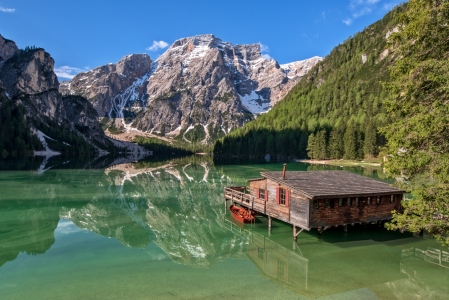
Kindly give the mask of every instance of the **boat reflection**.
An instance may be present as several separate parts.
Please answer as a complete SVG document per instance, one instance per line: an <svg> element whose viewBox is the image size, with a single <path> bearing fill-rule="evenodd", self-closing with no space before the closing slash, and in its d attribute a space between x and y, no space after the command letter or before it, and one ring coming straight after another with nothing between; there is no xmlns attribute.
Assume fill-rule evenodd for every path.
<svg viewBox="0 0 449 300"><path fill-rule="evenodd" d="M105 169L88 171L51 169L41 174L28 177L18 195L5 196L0 203L0 268L5 262L15 260L19 253L38 254L46 252L56 242L54 233L60 220L71 220L77 227L88 230L98 235L115 239L126 247L146 249L152 242L164 251L173 262L195 268L208 268L231 259L243 259L252 264L261 277L308 299L331 297L338 299L358 298L363 299L445 299L449 293L449 251L445 248L435 246L435 241L414 237L399 238L399 233L388 232L377 229L356 232L346 235L330 229L319 239L313 232L302 235L297 244L292 244L290 226L287 233L268 235L264 217L258 217L259 221L252 225L236 224L224 208L223 190L226 185L241 185L245 177L239 169L220 168L208 156L160 161L127 162L110 165Z"/></svg>

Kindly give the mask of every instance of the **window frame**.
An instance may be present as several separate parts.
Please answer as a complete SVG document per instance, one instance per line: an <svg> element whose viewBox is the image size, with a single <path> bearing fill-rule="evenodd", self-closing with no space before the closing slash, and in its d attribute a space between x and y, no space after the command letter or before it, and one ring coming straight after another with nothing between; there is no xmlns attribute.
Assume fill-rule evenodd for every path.
<svg viewBox="0 0 449 300"><path fill-rule="evenodd" d="M355 199L355 206L359 206L360 204L360 199L361 198L357 197Z"/></svg>
<svg viewBox="0 0 449 300"><path fill-rule="evenodd" d="M318 200L313 200L313 208L315 209L319 209Z"/></svg>
<svg viewBox="0 0 449 300"><path fill-rule="evenodd" d="M259 198L261 199L265 199L265 195L266 189L259 189Z"/></svg>
<svg viewBox="0 0 449 300"><path fill-rule="evenodd" d="M330 207L330 199L325 199L325 207L328 208Z"/></svg>
<svg viewBox="0 0 449 300"><path fill-rule="evenodd" d="M368 197L367 198L367 205L371 205L372 204L372 200L370 196Z"/></svg>
<svg viewBox="0 0 449 300"><path fill-rule="evenodd" d="M395 202L395 198L394 195L391 195L390 202L391 203Z"/></svg>
<svg viewBox="0 0 449 300"><path fill-rule="evenodd" d="M381 196L377 196L377 200L376 198L377 204L381 204Z"/></svg>
<svg viewBox="0 0 449 300"><path fill-rule="evenodd" d="M352 207L352 198L348 197L346 201L346 206L350 207L351 205Z"/></svg>
<svg viewBox="0 0 449 300"><path fill-rule="evenodd" d="M338 201L338 206L341 207L343 206L343 198L339 198Z"/></svg>
<svg viewBox="0 0 449 300"><path fill-rule="evenodd" d="M286 206L286 204L287 192L285 188L279 188L279 205Z"/></svg>

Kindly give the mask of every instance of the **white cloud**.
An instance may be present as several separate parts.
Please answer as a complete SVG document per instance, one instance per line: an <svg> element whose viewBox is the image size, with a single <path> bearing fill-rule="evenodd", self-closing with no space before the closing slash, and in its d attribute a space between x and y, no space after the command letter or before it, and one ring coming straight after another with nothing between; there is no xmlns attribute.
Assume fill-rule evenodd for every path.
<svg viewBox="0 0 449 300"><path fill-rule="evenodd" d="M259 42L260 46L260 47L261 52L269 52L269 47L265 45L263 45L263 44Z"/></svg>
<svg viewBox="0 0 449 300"><path fill-rule="evenodd" d="M353 20L350 18L346 19L341 21L344 21L342 22L349 26L350 25L352 24Z"/></svg>
<svg viewBox="0 0 449 300"><path fill-rule="evenodd" d="M272 57L268 54L262 54L262 58L267 59L272 59Z"/></svg>
<svg viewBox="0 0 449 300"><path fill-rule="evenodd" d="M15 12L15 9L7 8L3 8L5 7L0 6L0 11L2 12L11 13Z"/></svg>
<svg viewBox="0 0 449 300"><path fill-rule="evenodd" d="M153 41L153 45L145 49L148 51L156 51L160 49L164 49L170 46L169 45L169 44L164 41Z"/></svg>
<svg viewBox="0 0 449 300"><path fill-rule="evenodd" d="M353 17L356 18L360 17L366 14L369 14L371 11L371 9L367 7L364 8L358 11L353 14Z"/></svg>
<svg viewBox="0 0 449 300"><path fill-rule="evenodd" d="M55 230L55 235L63 235L75 233L80 232L87 232L87 230L82 228L78 228L72 221L66 220L60 220L56 229Z"/></svg>
<svg viewBox="0 0 449 300"><path fill-rule="evenodd" d="M55 68L54 71L55 73L58 77L59 78L73 79L74 76L83 71L83 70L78 68L66 66L60 66L62 67Z"/></svg>
<svg viewBox="0 0 449 300"><path fill-rule="evenodd" d="M272 59L272 58L269 54L265 53L262 52L269 52L269 47L259 42L260 48L262 54L261 57L265 59Z"/></svg>
<svg viewBox="0 0 449 300"><path fill-rule="evenodd" d="M382 0L351 0L349 6L349 10L352 11L352 17L349 17L343 21L346 25L350 25L353 23L354 19L370 14L373 10L377 8L377 3L381 1Z"/></svg>

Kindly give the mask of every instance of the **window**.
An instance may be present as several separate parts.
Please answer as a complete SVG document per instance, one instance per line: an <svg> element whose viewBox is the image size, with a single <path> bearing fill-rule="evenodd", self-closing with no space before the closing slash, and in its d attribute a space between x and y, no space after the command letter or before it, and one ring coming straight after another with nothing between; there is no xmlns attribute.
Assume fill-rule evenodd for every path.
<svg viewBox="0 0 449 300"><path fill-rule="evenodd" d="M355 205L358 206L359 206L359 198L357 197L355 201Z"/></svg>
<svg viewBox="0 0 449 300"><path fill-rule="evenodd" d="M369 204L370 206L371 202L371 197L367 197L367 204Z"/></svg>
<svg viewBox="0 0 449 300"><path fill-rule="evenodd" d="M280 188L279 191L280 195L279 202L280 205L286 205L286 189Z"/></svg>
<svg viewBox="0 0 449 300"><path fill-rule="evenodd" d="M317 209L318 209L318 201L317 200L313 200L313 207Z"/></svg>
<svg viewBox="0 0 449 300"><path fill-rule="evenodd" d="M339 198L339 202L338 206L343 206L343 198Z"/></svg>
<svg viewBox="0 0 449 300"><path fill-rule="evenodd" d="M394 195L391 195L391 200L390 198L391 202L394 202Z"/></svg>
<svg viewBox="0 0 449 300"><path fill-rule="evenodd" d="M347 198L347 206L351 206L351 198Z"/></svg>
<svg viewBox="0 0 449 300"><path fill-rule="evenodd" d="M265 189L259 189L259 198L265 199Z"/></svg>
<svg viewBox="0 0 449 300"><path fill-rule="evenodd" d="M328 208L329 208L330 204L330 199L326 199L325 202L325 207Z"/></svg>
<svg viewBox="0 0 449 300"><path fill-rule="evenodd" d="M377 204L380 204L381 202L381 197L379 196L377 196Z"/></svg>
<svg viewBox="0 0 449 300"><path fill-rule="evenodd" d="M264 257L263 250L262 248L258 248L258 258L262 260L263 260Z"/></svg>

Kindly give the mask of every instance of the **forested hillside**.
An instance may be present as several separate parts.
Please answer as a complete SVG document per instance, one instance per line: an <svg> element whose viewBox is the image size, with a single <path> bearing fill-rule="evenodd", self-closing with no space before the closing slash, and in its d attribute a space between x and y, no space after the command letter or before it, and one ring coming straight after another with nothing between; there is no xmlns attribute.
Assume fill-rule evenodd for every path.
<svg viewBox="0 0 449 300"><path fill-rule="evenodd" d="M395 59L394 51L386 48L388 38L393 30L397 30L397 15L406 9L406 4L396 7L377 22L335 47L325 59L312 68L303 80L294 88L272 110L217 141L214 147L214 155L262 156L266 154L300 158L311 157L318 159L337 158L353 159L376 156L381 146L385 145L385 139L377 133L377 129L391 122L382 103L388 96L381 86L381 81L389 81L389 67Z"/></svg>

